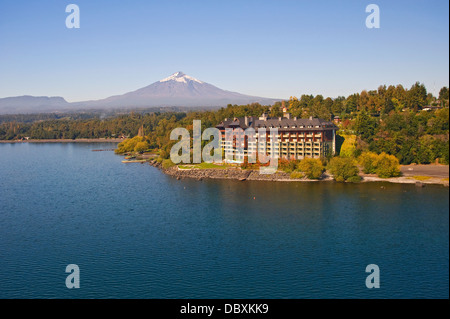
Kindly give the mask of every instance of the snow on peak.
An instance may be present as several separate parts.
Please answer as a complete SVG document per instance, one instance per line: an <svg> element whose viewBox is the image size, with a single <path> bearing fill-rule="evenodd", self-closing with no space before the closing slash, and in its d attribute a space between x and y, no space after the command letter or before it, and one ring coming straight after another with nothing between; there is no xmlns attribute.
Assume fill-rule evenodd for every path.
<svg viewBox="0 0 450 319"><path fill-rule="evenodd" d="M174 81L179 82L186 83L189 81L193 81L199 83L203 83L203 82L199 80L194 78L187 75L182 72L177 72L168 77L159 81L160 82Z"/></svg>

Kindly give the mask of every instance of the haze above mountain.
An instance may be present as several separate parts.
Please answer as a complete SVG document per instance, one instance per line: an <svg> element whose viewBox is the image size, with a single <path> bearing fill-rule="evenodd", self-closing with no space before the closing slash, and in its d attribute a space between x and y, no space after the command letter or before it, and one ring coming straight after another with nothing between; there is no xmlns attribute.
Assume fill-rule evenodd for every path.
<svg viewBox="0 0 450 319"><path fill-rule="evenodd" d="M63 97L39 97L27 96L0 98L0 113L32 113L92 109L136 108L173 106L176 107L221 107L230 104L240 104L259 103L265 105L270 105L280 100L246 95L235 92L223 90L215 86L199 80L187 75L182 72L177 72L168 77L143 88L121 95L112 96L104 99L89 101L68 103Z"/></svg>

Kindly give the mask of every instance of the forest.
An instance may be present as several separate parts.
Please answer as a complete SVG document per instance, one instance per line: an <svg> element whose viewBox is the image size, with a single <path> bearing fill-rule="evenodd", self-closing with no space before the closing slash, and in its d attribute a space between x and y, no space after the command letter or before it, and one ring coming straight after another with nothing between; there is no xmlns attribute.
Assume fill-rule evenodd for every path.
<svg viewBox="0 0 450 319"><path fill-rule="evenodd" d="M379 154L384 153L395 156L401 164L419 163L424 164L436 162L449 164L449 89L443 86L438 97L431 95L423 84L417 82L409 89L405 89L402 85L390 86L383 85L374 90L352 94L346 97L325 98L321 95L303 95L299 98L292 96L285 104L292 115L305 118L310 116L337 121L340 128L338 139L342 142L350 136L354 137L354 146L347 155L356 158L364 152L369 151ZM282 103L278 102L271 106L264 106L256 103L248 105L232 105L216 110L190 111L168 111L134 112L105 116L95 113L75 114L60 116L54 114L26 115L0 115L0 140L15 140L27 137L34 139L64 139L133 137L138 134L139 128L143 126L146 140L150 149L159 149L164 157L168 157L169 151L174 142L169 139L170 131L178 126L192 130L192 120L202 120L202 129L216 126L225 118L249 116L260 116L264 111L275 117L282 115Z"/></svg>

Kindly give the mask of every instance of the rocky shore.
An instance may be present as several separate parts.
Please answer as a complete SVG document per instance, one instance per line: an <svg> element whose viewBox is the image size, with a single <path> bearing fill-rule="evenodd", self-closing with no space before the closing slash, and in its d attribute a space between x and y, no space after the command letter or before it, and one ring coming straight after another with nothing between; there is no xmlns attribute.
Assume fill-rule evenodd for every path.
<svg viewBox="0 0 450 319"><path fill-rule="evenodd" d="M291 179L289 173L282 172L278 172L274 174L260 174L258 170L243 170L237 167L236 168L220 169L200 169L196 168L188 169L180 169L177 165L166 169L162 167L162 165L155 160L148 162L153 166L161 169L164 173L177 179L181 179L188 178L200 180L207 179L224 179L244 181L269 181L292 182L309 182L334 181L331 175L324 174L322 179L318 180L310 180L306 178L298 179ZM431 178L425 181L418 181L410 177L400 177L383 179L372 175L368 176L362 175L362 182L384 182L408 184L414 184L419 187L423 187L429 184L439 184L448 187L449 181L441 178Z"/></svg>
<svg viewBox="0 0 450 319"><path fill-rule="evenodd" d="M217 169L200 169L196 168L188 169L181 169L176 166L171 167L167 169L164 169L161 164L155 161L150 161L150 165L154 166L160 169L165 173L178 179L187 178L192 178L200 180L205 179L228 179L245 181L246 180L255 180L278 181L297 181L290 178L290 174L283 172L278 172L274 174L261 174L256 170L243 170L239 168Z"/></svg>

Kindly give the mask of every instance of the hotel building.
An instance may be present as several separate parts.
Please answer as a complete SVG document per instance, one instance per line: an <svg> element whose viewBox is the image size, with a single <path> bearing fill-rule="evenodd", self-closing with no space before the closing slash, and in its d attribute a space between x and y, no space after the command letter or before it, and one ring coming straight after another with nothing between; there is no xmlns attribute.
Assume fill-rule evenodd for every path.
<svg viewBox="0 0 450 319"><path fill-rule="evenodd" d="M259 117L246 117L226 119L216 126L221 132L222 136L222 140L221 145L225 152L229 152L235 156L237 161L242 161L244 156L259 149L264 150L270 156L274 153L274 157L292 160L300 160L306 158L316 158L325 157L330 154L334 156L336 149L336 132L339 128L332 122L310 117L309 119L291 118L290 113L284 113L284 117L274 118L269 118L266 113ZM226 141L226 129L237 129L233 139ZM243 133L248 128L253 128L255 132L253 138L249 138L248 134ZM276 128L278 132L274 139L272 146L270 128ZM258 129L263 129L264 134L258 134ZM238 146L243 147L243 152L238 152Z"/></svg>

